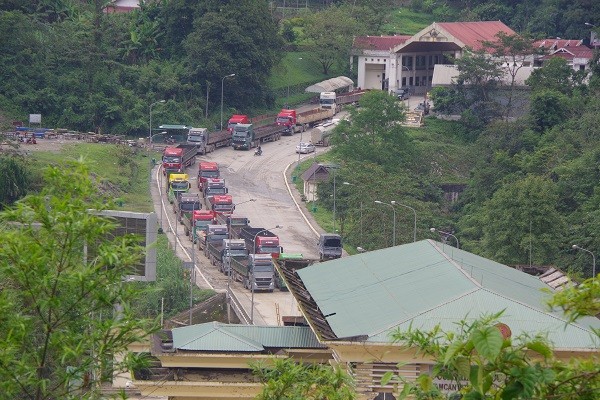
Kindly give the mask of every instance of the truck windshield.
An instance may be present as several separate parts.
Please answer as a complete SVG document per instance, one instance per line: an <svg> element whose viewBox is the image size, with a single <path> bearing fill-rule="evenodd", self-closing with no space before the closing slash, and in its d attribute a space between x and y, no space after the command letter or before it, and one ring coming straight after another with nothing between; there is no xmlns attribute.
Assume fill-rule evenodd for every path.
<svg viewBox="0 0 600 400"><path fill-rule="evenodd" d="M163 162L168 163L178 163L180 162L180 158L175 156L167 156L163 157Z"/></svg>
<svg viewBox="0 0 600 400"><path fill-rule="evenodd" d="M231 211L232 209L232 204L215 204L214 206L213 204L213 209L216 211Z"/></svg>
<svg viewBox="0 0 600 400"><path fill-rule="evenodd" d="M189 188L189 183L186 181L182 181L184 182L173 182L171 183L171 187L175 190L179 190L184 189L184 190Z"/></svg>
<svg viewBox="0 0 600 400"><path fill-rule="evenodd" d="M202 138L204 138L200 135L190 135L189 137L188 135L187 141L193 143L199 143L203 142Z"/></svg>
<svg viewBox="0 0 600 400"><path fill-rule="evenodd" d="M334 103L334 99L322 98L320 100L321 105L322 104L328 104L330 105Z"/></svg>
<svg viewBox="0 0 600 400"><path fill-rule="evenodd" d="M180 209L183 211L187 211L200 210L201 208L201 206L199 202L191 202L187 203L183 203L180 205Z"/></svg>
<svg viewBox="0 0 600 400"><path fill-rule="evenodd" d="M227 127L228 130L233 130L234 128L237 124L238 123L229 123Z"/></svg>
<svg viewBox="0 0 600 400"><path fill-rule="evenodd" d="M273 267L271 263L267 264L258 264L254 265L254 272L271 272L273 271Z"/></svg>
<svg viewBox="0 0 600 400"><path fill-rule="evenodd" d="M214 170L212 171L201 171L200 176L206 178L219 178L219 171L214 171Z"/></svg>
<svg viewBox="0 0 600 400"><path fill-rule="evenodd" d="M290 122L290 118L286 117L277 117L276 122L276 123L283 124L288 124L286 123Z"/></svg>
<svg viewBox="0 0 600 400"><path fill-rule="evenodd" d="M213 222L211 221L207 221L197 220L195 223L196 229L202 229L206 230L207 226Z"/></svg>
<svg viewBox="0 0 600 400"><path fill-rule="evenodd" d="M279 253L280 252L280 248L275 246L267 247L269 246L259 246L259 248L258 249L260 253L265 254Z"/></svg>
<svg viewBox="0 0 600 400"><path fill-rule="evenodd" d="M329 247L341 247L341 240L338 238L333 238L329 239L326 239L324 243L324 246Z"/></svg>
<svg viewBox="0 0 600 400"><path fill-rule="evenodd" d="M247 137L248 136L248 132L242 131L234 131L233 136L233 138L243 139Z"/></svg>

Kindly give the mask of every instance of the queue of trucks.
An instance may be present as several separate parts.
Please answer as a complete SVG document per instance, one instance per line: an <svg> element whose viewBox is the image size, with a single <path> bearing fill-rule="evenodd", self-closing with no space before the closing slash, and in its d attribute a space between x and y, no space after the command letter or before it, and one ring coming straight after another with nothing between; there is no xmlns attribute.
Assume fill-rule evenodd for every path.
<svg viewBox="0 0 600 400"><path fill-rule="evenodd" d="M198 166L197 186L201 194L190 194L190 177L185 172L185 168L194 164L198 154L207 154L220 147L232 146L236 149L251 149L265 142L279 140L281 136L301 132L316 126L318 134L310 132L313 143L325 146L329 145L328 132L335 123L329 122L339 109L340 105L358 101L364 90L356 93L338 96L323 92L319 105L310 110L301 112L293 109L282 109L273 124L255 128L246 115L234 115L230 119L225 130L210 132L205 128L189 128L187 143L165 148L162 160L163 173L167 175L167 193L178 221L183 224L185 234L221 272L242 283L245 288L254 291L263 290L272 291L276 288L286 290L284 283L275 267L299 269L317 262L341 256L341 239L338 235L322 236L319 242L319 260L306 259L300 254L284 254L277 234L261 227L252 227L246 217L234 215L235 205L215 162L201 161Z"/></svg>
<svg viewBox="0 0 600 400"><path fill-rule="evenodd" d="M292 265L296 270L312 264L318 260L304 259L301 254L284 254L279 238L275 233L262 227L252 227L248 218L233 214L234 208L232 196L228 194L224 179L218 178L207 178L200 184L204 198L204 210L199 193L189 193L189 178L187 174L170 173L169 178L171 192L175 190L180 182L186 183L177 194L173 196L173 209L179 222L183 224L185 233L193 244L199 248L215 267L235 281L241 282L245 288L254 291L273 291L274 289L287 290L281 275L275 267L281 268ZM319 250L319 261L340 257L342 253L341 238L338 234L322 234L317 245ZM209 170L218 172L218 165L214 163ZM222 194L213 193L214 190L220 190ZM203 169L199 165L199 175Z"/></svg>

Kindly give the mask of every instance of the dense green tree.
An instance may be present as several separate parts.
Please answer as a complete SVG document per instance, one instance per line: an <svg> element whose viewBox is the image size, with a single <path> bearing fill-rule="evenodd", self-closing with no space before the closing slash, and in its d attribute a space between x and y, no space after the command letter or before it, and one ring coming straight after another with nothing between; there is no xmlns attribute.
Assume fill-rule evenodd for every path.
<svg viewBox="0 0 600 400"><path fill-rule="evenodd" d="M27 168L23 159L17 156L7 155L0 155L0 209L1 209L8 205L12 205L15 201L23 197L28 192L30 183L30 177Z"/></svg>
<svg viewBox="0 0 600 400"><path fill-rule="evenodd" d="M283 359L274 359L272 367L259 364L251 365L254 373L264 385L261 393L257 396L257 400L280 400L284 399L297 400L320 400L324 399L333 400L350 400L355 399L356 395L351 377L340 368L317 364L311 364L297 363L289 358Z"/></svg>
<svg viewBox="0 0 600 400"><path fill-rule="evenodd" d="M495 35L494 41L485 41L483 44L490 54L500 61L500 67L502 71L507 73L510 78L510 87L508 99L505 108L504 116L507 120L512 114L514 92L516 88L516 78L519 71L524 67L526 62L531 61L529 57L540 53L540 49L534 45L534 41L526 35L512 34L508 34L500 32Z"/></svg>
<svg viewBox="0 0 600 400"><path fill-rule="evenodd" d="M536 69L531 73L530 77L526 80L526 84L531 87L532 91L552 90L567 95L571 93L574 87L574 83L573 79L574 71L567 63L565 59L558 57L553 57L545 62L542 68Z"/></svg>
<svg viewBox="0 0 600 400"><path fill-rule="evenodd" d="M351 7L345 6L331 7L319 12L312 13L305 17L304 36L308 42L308 50L312 57L321 65L323 74L328 75L331 68L335 65L346 65L352 43L354 37L360 35L366 31L364 26L353 13Z"/></svg>
<svg viewBox="0 0 600 400"><path fill-rule="evenodd" d="M552 181L536 176L528 176L521 179L506 183L484 204L482 226L482 251L485 256L505 264L534 264L541 265L553 263L561 246L565 229L563 220L557 209L558 199L556 186Z"/></svg>
<svg viewBox="0 0 600 400"><path fill-rule="evenodd" d="M268 10L268 5L266 1L243 0L245 1L206 1L194 22L194 29L185 40L186 60L191 82L204 82L209 81L212 88L220 87L224 76L235 73L235 77L229 79L227 85L224 85L224 95L226 103L241 109L270 104L273 100L268 90L267 79L271 70L281 56L279 52L282 42L275 22ZM215 105L218 99L213 99Z"/></svg>
<svg viewBox="0 0 600 400"><path fill-rule="evenodd" d="M0 283L0 323L4 328L0 334L0 392L6 398L39 399L78 399L97 398L100 382L112 380L112 373L132 366L130 356L121 362L114 358L115 354L125 353L129 344L140 340L154 328L152 323L134 317L128 303L138 295L123 279L143 257L144 250L135 236L111 237L117 224L88 210L93 209L102 210L105 206L97 194L84 166L77 163L73 165L49 168L45 175L46 188L38 195L26 197L14 206L0 213ZM88 253L89 258L83 257L90 245L96 250ZM115 305L120 305L121 312L115 312Z"/></svg>
<svg viewBox="0 0 600 400"><path fill-rule="evenodd" d="M552 90L544 90L532 94L530 110L533 128L539 132L543 132L552 127L565 121L570 109L568 99L567 97L559 92L556 92Z"/></svg>
<svg viewBox="0 0 600 400"><path fill-rule="evenodd" d="M349 109L350 118L342 120L335 130L331 141L335 146L333 153L344 159L351 159L378 164L395 170L412 162L414 149L404 127L400 123L406 118L401 103L394 97L383 91L370 91L360 98L360 107Z"/></svg>

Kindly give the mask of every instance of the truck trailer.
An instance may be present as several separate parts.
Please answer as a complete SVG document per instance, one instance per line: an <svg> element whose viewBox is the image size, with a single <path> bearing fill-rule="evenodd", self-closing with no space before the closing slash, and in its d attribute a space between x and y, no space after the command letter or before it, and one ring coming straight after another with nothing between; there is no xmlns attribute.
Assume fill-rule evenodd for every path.
<svg viewBox="0 0 600 400"><path fill-rule="evenodd" d="M254 228L249 226L241 228L237 233L234 229L231 234L237 238L246 240L246 245L251 254L279 254L281 251L279 237L269 230L262 228Z"/></svg>
<svg viewBox="0 0 600 400"><path fill-rule="evenodd" d="M336 113L335 107L334 109L318 107L302 112L298 112L297 110L289 109L282 109L277 116L276 123L284 129L283 132L287 135L291 135L296 132L302 132L319 123L331 119Z"/></svg>
<svg viewBox="0 0 600 400"><path fill-rule="evenodd" d="M235 150L242 149L248 150L255 147L256 147L262 143L276 141L280 139L281 135L285 130L286 128L275 123L261 127L254 128L253 124L238 124L234 126L232 142Z"/></svg>
<svg viewBox="0 0 600 400"><path fill-rule="evenodd" d="M245 288L254 291L267 291L272 292L274 289L274 268L271 255L265 254L249 254L245 259L231 259L231 275L234 280L241 282Z"/></svg>
<svg viewBox="0 0 600 400"><path fill-rule="evenodd" d="M183 224L184 217L189 218L188 214L192 214L194 210L201 210L202 206L200 199L198 194L187 193L183 193L176 197L173 203L173 210L176 215L178 221Z"/></svg>
<svg viewBox="0 0 600 400"><path fill-rule="evenodd" d="M195 145L197 148L197 154L206 154L212 152L217 148L230 146L232 139L231 132L228 130L224 130L212 132L209 132L207 128L191 128L188 132L187 139L187 143Z"/></svg>
<svg viewBox="0 0 600 400"><path fill-rule="evenodd" d="M226 226L222 225L209 224L205 233L200 232L198 239L198 246L199 250L203 251L204 255L208 257L208 243L220 242L224 239L228 239L229 235Z"/></svg>

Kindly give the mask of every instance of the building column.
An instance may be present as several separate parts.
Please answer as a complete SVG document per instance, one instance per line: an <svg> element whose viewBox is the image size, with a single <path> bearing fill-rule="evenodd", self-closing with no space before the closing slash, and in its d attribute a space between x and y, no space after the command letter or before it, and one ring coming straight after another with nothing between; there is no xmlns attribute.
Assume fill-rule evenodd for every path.
<svg viewBox="0 0 600 400"><path fill-rule="evenodd" d="M359 56L358 59L358 72L357 76L358 76L357 86L361 88L365 88L366 87L365 82L366 77L365 74L366 73L365 69L366 57L364 56Z"/></svg>

